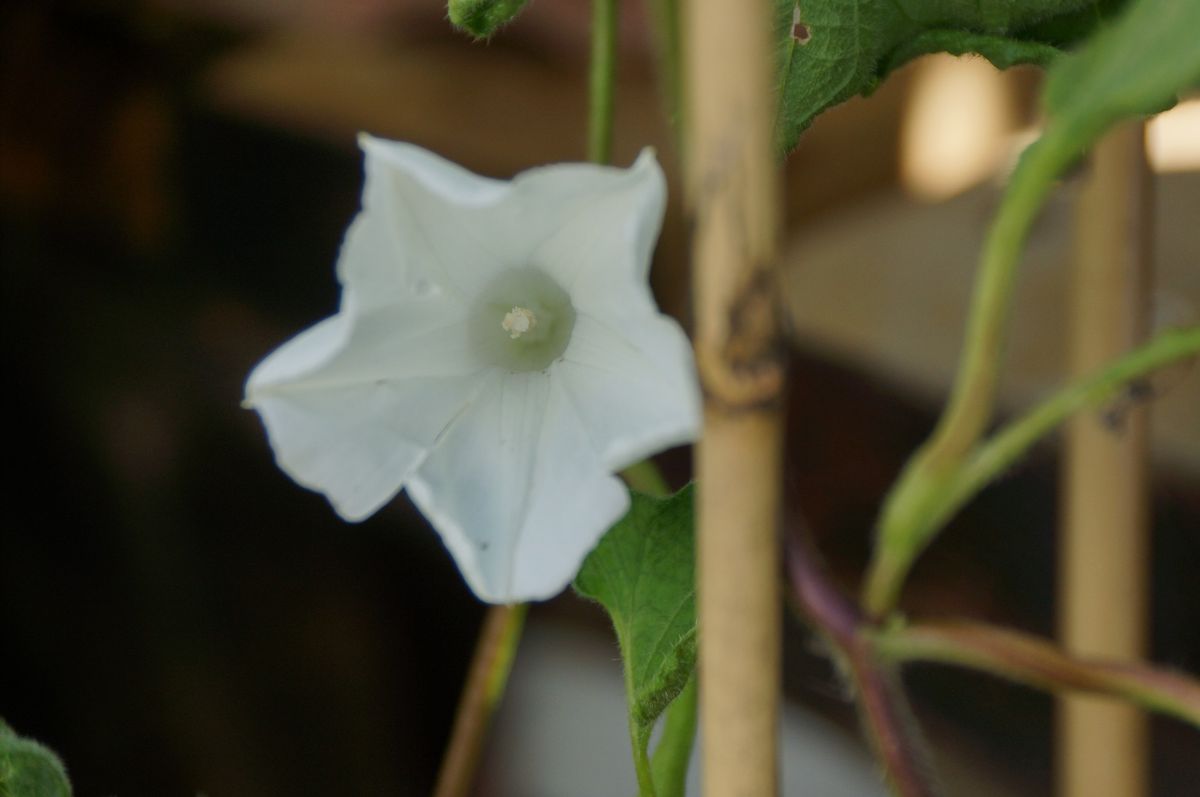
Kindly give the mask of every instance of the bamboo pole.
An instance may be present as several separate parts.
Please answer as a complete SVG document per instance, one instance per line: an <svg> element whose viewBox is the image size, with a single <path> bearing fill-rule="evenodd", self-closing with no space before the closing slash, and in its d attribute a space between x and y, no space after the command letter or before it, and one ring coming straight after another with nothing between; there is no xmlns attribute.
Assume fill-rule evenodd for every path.
<svg viewBox="0 0 1200 797"><path fill-rule="evenodd" d="M1086 412L1072 421L1067 430L1059 577L1060 631L1064 647L1075 655L1123 660L1143 658L1146 636L1148 525L1147 472L1147 420L1145 408L1133 406L1119 418ZM1144 154L1141 123L1111 132L1093 152L1090 172L1077 207L1077 239L1071 293L1069 362L1074 374L1087 372L1130 350L1144 339L1150 267L1150 182ZM1058 784L1060 797L1144 797L1147 793L1147 728L1144 714L1136 707L1092 697L1070 697L1061 702L1059 716Z"/></svg>
<svg viewBox="0 0 1200 797"><path fill-rule="evenodd" d="M778 189L772 139L770 5L769 1L694 0L686 9L688 185L694 232L696 355L705 398L704 429L697 451L699 663L704 789L712 797L769 797L777 792L777 738L780 667L779 513L782 367L777 304L772 269L778 225Z"/></svg>

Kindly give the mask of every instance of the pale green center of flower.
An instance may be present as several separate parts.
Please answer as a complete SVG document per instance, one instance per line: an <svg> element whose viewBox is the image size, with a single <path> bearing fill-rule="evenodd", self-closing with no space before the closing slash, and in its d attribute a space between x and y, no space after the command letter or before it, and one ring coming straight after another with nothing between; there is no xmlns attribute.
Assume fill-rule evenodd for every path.
<svg viewBox="0 0 1200 797"><path fill-rule="evenodd" d="M515 372L544 370L565 352L575 323L575 312L568 294L550 277L536 268L521 268L507 271L497 276L479 295L472 309L470 321L470 339L477 353L485 362Z"/></svg>

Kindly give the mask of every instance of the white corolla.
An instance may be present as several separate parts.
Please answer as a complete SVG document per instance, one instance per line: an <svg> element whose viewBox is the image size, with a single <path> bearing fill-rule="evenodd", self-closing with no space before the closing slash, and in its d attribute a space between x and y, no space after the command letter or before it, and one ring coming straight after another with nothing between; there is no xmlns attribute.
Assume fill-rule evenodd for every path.
<svg viewBox="0 0 1200 797"><path fill-rule="evenodd" d="M699 397L689 342L677 323L657 311L646 278L665 205L665 179L650 149L629 170L572 163L532 169L506 182L477 176L417 146L362 136L367 171L362 208L345 237L337 267L342 293L339 312L283 344L251 372L246 387L246 404L261 413L279 466L300 484L323 493L345 520L364 520L404 489L441 536L475 594L487 602L512 602L552 597L570 581L597 540L628 508L628 494L614 472L662 449L693 440L699 428Z"/></svg>

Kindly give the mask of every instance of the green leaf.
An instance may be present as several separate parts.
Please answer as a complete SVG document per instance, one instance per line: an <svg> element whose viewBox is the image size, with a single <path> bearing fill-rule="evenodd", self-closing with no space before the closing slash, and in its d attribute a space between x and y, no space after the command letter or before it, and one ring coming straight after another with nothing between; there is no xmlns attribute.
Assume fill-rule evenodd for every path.
<svg viewBox="0 0 1200 797"><path fill-rule="evenodd" d="M1061 137L1067 145L1081 151L1089 147L1109 126L1123 119L1155 113L1173 105L1179 93L1200 85L1200 0L1133 0L1113 24L1102 29L1079 51L1060 60L1049 73L1043 98L1049 118L1046 137Z"/></svg>
<svg viewBox="0 0 1200 797"><path fill-rule="evenodd" d="M611 617L623 658L631 735L642 794L655 793L645 785L650 778L646 755L649 738L656 720L686 685L695 667L696 643L693 488L689 485L674 495L660 500L633 492L631 510L605 536L584 563L574 585L578 593L601 604Z"/></svg>
<svg viewBox="0 0 1200 797"><path fill-rule="evenodd" d="M780 98L776 132L779 146L785 152L793 147L802 131L824 110L859 94L868 94L894 69L913 58L929 52L978 53L1002 68L1021 63L1047 64L1054 56L1057 42L1069 41L1109 7L1114 0L991 0L987 2L957 0L776 0ZM807 36L798 38L792 35L796 8ZM1059 30L1048 27L1051 19L1070 19ZM1091 11L1092 17L1079 14L1082 9Z"/></svg>
<svg viewBox="0 0 1200 797"><path fill-rule="evenodd" d="M1109 22L1128 4L1129 0L1096 0L1075 11L1040 19L1016 33L1017 38L1042 42L1061 49L1071 48L1088 37L1101 25Z"/></svg>
<svg viewBox="0 0 1200 797"><path fill-rule="evenodd" d="M71 787L63 765L55 754L36 742L19 736L0 718L0 797L71 797Z"/></svg>
<svg viewBox="0 0 1200 797"><path fill-rule="evenodd" d="M448 15L452 24L479 38L488 38L501 27L514 19L529 0L449 0Z"/></svg>
<svg viewBox="0 0 1200 797"><path fill-rule="evenodd" d="M957 56L975 54L982 56L999 69L1005 69L1021 64L1033 64L1046 67L1062 53L1058 47L1036 41L1029 41L1009 37L950 30L928 30L901 45L889 54L880 71L885 75L907 62L925 54L944 52Z"/></svg>

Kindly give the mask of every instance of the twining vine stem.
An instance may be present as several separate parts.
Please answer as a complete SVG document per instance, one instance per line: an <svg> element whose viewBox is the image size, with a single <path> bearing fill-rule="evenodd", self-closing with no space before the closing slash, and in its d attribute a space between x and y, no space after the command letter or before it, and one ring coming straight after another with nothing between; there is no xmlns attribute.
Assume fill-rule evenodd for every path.
<svg viewBox="0 0 1200 797"><path fill-rule="evenodd" d="M588 159L594 163L605 164L610 162L612 157L613 125L615 98L615 77L617 52L618 0L593 0L589 96Z"/></svg>
<svg viewBox="0 0 1200 797"><path fill-rule="evenodd" d="M869 619L826 578L817 560L815 552L799 534L797 522L787 540L787 568L791 590L797 606L811 624L827 641L832 658L853 693L865 731L893 793L901 797L929 797L937 793L930 776L932 770L920 731L908 708L904 690L893 664L876 657L866 634L871 628Z"/></svg>
<svg viewBox="0 0 1200 797"><path fill-rule="evenodd" d="M1168 364L1200 354L1200 325L1186 328L1166 331L1147 344L1092 374L1069 385L967 452L956 468L937 477L917 481L909 470L901 481L911 489L893 494L890 518L903 517L913 524L908 530L920 529L920 539L906 539L910 548L888 555L877 555L869 572L864 602L872 616L881 617L894 605L904 578L915 556L952 515L988 484L1008 469L1037 442L1076 412L1111 400L1149 373ZM911 501L913 505L898 509L895 502Z"/></svg>
<svg viewBox="0 0 1200 797"><path fill-rule="evenodd" d="M527 611L526 603L507 606L491 606L487 611L460 700L449 744L443 758L433 797L466 797L469 793L491 720L503 694L521 635Z"/></svg>
<svg viewBox="0 0 1200 797"><path fill-rule="evenodd" d="M871 632L870 647L880 659L890 662L933 662L974 669L1032 687L1052 691L1078 691L1120 698L1143 708L1172 716L1200 729L1200 683L1186 675L1140 663L1116 662L1072 657L1050 642L1022 633L972 622L944 622L892 626Z"/></svg>

